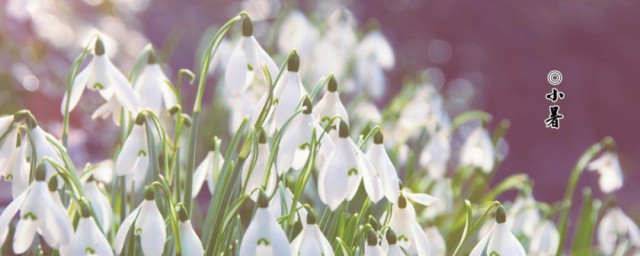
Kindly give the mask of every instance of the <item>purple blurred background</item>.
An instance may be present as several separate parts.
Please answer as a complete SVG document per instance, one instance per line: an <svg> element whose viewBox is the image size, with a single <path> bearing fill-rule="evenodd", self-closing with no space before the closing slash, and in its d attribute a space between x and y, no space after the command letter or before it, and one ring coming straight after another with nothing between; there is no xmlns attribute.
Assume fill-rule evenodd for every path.
<svg viewBox="0 0 640 256"><path fill-rule="evenodd" d="M510 119L511 127L506 136L509 146L509 154L498 172L498 178L518 172L526 172L535 182L534 194L537 199L548 202L559 200L563 194L571 170L578 158L590 145L609 135L615 138L625 174L625 187L616 194L627 212L639 219L640 206L633 197L640 193L637 159L640 154L636 131L640 131L640 119L634 111L640 108L638 83L640 63L640 22L636 16L640 11L640 2L626 1L545 1L511 2L386 0L382 1L320 1L303 1L294 5L309 14L314 10L329 11L343 5L353 11L360 27L366 27L370 20L377 20L396 52L397 66L388 74L390 90L387 99L399 90L405 76L413 76L427 68L444 76L438 82L445 97L468 99L471 107L490 112L494 118L491 128L501 119ZM135 28L158 48L174 47L169 66L174 70L185 67L194 69L194 52L203 31L213 24L220 25L244 7L261 8L268 5L268 13L277 14L279 9L290 8L292 4L279 1L153 1L135 0L143 5L127 10L117 8L109 2L88 1L67 3L76 10L82 10L74 15L98 27L105 21L93 17L98 13L106 15L127 14L119 24L125 29ZM2 113L12 113L19 105L30 108L39 118L52 117L56 123L61 120L58 108L69 63L80 48L69 46L69 52L47 52L46 45L33 36L33 21L16 21L2 11L4 25L0 25L0 77L3 103L0 107ZM554 104L543 97L554 88L546 82L547 73L554 69L562 72L564 80L556 87L566 95L558 104L564 117L559 130L545 128L544 121L549 115L549 106ZM34 92L15 78L15 62L22 62L36 74L47 74L53 77L41 82ZM596 173L584 173L581 184L590 187L599 196ZM99 131L104 128L81 118L74 112L73 125ZM104 141L89 141L84 154L100 153ZM59 64L37 68L38 61L45 61ZM143 46L143 42L132 46L132 55ZM177 36L174 46L166 40ZM266 23L273 21L275 15L267 16ZM192 91L187 93L185 101L194 96Z"/></svg>

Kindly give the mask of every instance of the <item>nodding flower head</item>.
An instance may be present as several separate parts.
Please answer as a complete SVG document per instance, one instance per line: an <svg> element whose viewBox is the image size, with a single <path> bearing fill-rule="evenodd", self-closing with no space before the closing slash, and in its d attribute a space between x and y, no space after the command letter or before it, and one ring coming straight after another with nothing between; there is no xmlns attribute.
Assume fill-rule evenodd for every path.
<svg viewBox="0 0 640 256"><path fill-rule="evenodd" d="M331 74L328 83L328 91L331 92L336 92L337 90L337 82L334 76L332 75Z"/></svg>
<svg viewBox="0 0 640 256"><path fill-rule="evenodd" d="M378 242L376 232L372 230L369 230L367 238L367 244L370 246L376 246Z"/></svg>
<svg viewBox="0 0 640 256"><path fill-rule="evenodd" d="M96 56L101 56L105 54L105 47L103 42L101 38L99 37L98 37L95 42L94 48L94 52Z"/></svg>
<svg viewBox="0 0 640 256"><path fill-rule="evenodd" d="M261 208L268 208L269 204L269 201L266 195L263 191L260 191L257 202L258 207Z"/></svg>
<svg viewBox="0 0 640 256"><path fill-rule="evenodd" d="M251 18L248 16L246 16L243 21L242 26L242 35L246 37L252 36L253 34L253 24Z"/></svg>
<svg viewBox="0 0 640 256"><path fill-rule="evenodd" d="M293 50L287 64L288 71L293 72L298 72L300 64L300 58L296 50Z"/></svg>
<svg viewBox="0 0 640 256"><path fill-rule="evenodd" d="M506 221L506 213L504 208L502 207L504 206L499 206L496 211L496 216L495 216L497 224L498 223L505 223Z"/></svg>
<svg viewBox="0 0 640 256"><path fill-rule="evenodd" d="M349 135L349 128L347 123L343 120L340 121L338 132L339 130L339 137L342 138L347 138Z"/></svg>

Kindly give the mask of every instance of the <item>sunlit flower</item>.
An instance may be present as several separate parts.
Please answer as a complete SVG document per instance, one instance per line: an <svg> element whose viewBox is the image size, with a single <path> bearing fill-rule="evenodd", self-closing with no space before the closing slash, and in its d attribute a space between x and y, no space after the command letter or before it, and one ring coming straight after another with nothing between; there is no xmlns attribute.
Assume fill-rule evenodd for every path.
<svg viewBox="0 0 640 256"><path fill-rule="evenodd" d="M307 216L306 221L307 225L303 226L303 228L299 235L291 242L291 247L292 255L300 255L319 256L323 255L325 256L334 255L333 249L329 242L320 229L317 224L317 221L314 212L309 212Z"/></svg>
<svg viewBox="0 0 640 256"><path fill-rule="evenodd" d="M193 176L193 184L192 197L196 197L200 191L203 184L206 179L207 182L207 186L210 193L213 194L215 187L215 183L219 174L220 170L224 163L224 159L220 152L215 152L214 144L212 143L210 146L210 150L206 156L196 169Z"/></svg>
<svg viewBox="0 0 640 256"><path fill-rule="evenodd" d="M224 79L225 83L225 91L228 96L237 97L251 85L256 77L261 78L263 65L267 66L268 70L273 78L277 75L279 70L275 63L259 44L253 35L253 25L250 17L245 17L242 26L242 36L238 41L236 46L228 60L226 67Z"/></svg>
<svg viewBox="0 0 640 256"><path fill-rule="evenodd" d="M383 136L381 131L378 131L374 136L374 143L367 152L366 155L374 168L374 180L382 189L383 194L390 202L395 203L400 193L399 185L399 180L396 169L389 157L383 143Z"/></svg>
<svg viewBox="0 0 640 256"><path fill-rule="evenodd" d="M609 209L602 218L598 226L597 235L598 246L604 255L611 255L626 241L631 247L640 248L640 230L635 222L626 215L619 207L616 206Z"/></svg>
<svg viewBox="0 0 640 256"><path fill-rule="evenodd" d="M329 120L337 116L338 116L347 123L349 120L349 116L340 98L338 91L337 82L334 76L330 76L327 87L327 90L317 104L315 114L316 119L320 121L322 127L331 126L337 127L340 120L336 119L331 123L329 123ZM330 134L337 129L331 129Z"/></svg>
<svg viewBox="0 0 640 256"><path fill-rule="evenodd" d="M388 246L386 251L386 255L389 256L404 256L405 254L401 247L397 244L397 237L395 233L392 229L388 229L386 233L386 239Z"/></svg>
<svg viewBox="0 0 640 256"><path fill-rule="evenodd" d="M274 89L274 101L278 104L273 106L274 110L273 117L277 128L280 129L289 118L291 118L298 108L297 107L307 94L307 93L302 83L298 72L300 64L300 58L294 50L287 64L287 71L282 77Z"/></svg>
<svg viewBox="0 0 640 256"><path fill-rule="evenodd" d="M100 94L107 102L106 104L117 104L122 106L127 110L131 112L136 113L138 109L137 101L137 96L127 78L116 68L105 54L105 48L101 39L97 38L95 42L94 51L94 56L90 63L83 70L78 73L76 77L70 93L70 97L68 97L66 92L62 102L61 111L64 115L67 104L69 104L69 111L73 110L79 101L83 92L86 87L92 90L97 90Z"/></svg>
<svg viewBox="0 0 640 256"><path fill-rule="evenodd" d="M383 256L387 255L380 245L378 243L378 238L374 230L369 230L367 238L367 243L365 248L364 249L364 256Z"/></svg>
<svg viewBox="0 0 640 256"><path fill-rule="evenodd" d="M598 158L589 163L587 169L592 171L596 171L600 174L599 181L599 185L601 190L605 193L610 193L620 189L623 184L623 175L618 156L615 152L605 152Z"/></svg>
<svg viewBox="0 0 640 256"><path fill-rule="evenodd" d="M384 73L384 71L393 68L395 61L395 57L392 48L384 36L380 31L376 30L368 33L360 42L355 52L356 66L356 75L359 86L362 91L367 93L375 99L381 99L384 95L386 88L386 83Z"/></svg>
<svg viewBox="0 0 640 256"><path fill-rule="evenodd" d="M262 187L266 179L266 187L265 192L270 195L275 191L277 183L277 177L276 170L273 166L269 167L267 166L270 155L269 147L266 140L266 136L263 130L261 130L259 135L256 160L250 175L249 177L249 171L251 168L251 160L255 152L251 152L247 158L248 162L243 166L242 173L242 183L243 187L246 187L245 193L249 193L254 201L256 200L258 195L255 190ZM267 179L266 177L268 171L269 175Z"/></svg>
<svg viewBox="0 0 640 256"><path fill-rule="evenodd" d="M160 65L157 61L157 58L153 52L149 52L147 64L142 71L134 86L136 94L140 95L139 106L142 108L148 108L158 115L165 114L173 106L177 105L178 101L177 97L172 87L169 83L169 80L164 73Z"/></svg>
<svg viewBox="0 0 640 256"><path fill-rule="evenodd" d="M141 188L141 183L145 176L148 170L150 162L146 131L143 122L139 122L139 119L133 127L131 132L125 141L121 150L116 159L115 168L115 174L121 176L126 174L129 179L125 185L129 194L131 191L132 182L135 191Z"/></svg>
<svg viewBox="0 0 640 256"><path fill-rule="evenodd" d="M61 247L61 255L67 255L71 256L76 255L99 255L101 256L114 255L110 245L104 234L100 230L94 219L91 217L91 213L87 205L81 204L81 217L78 221L76 229L68 246Z"/></svg>
<svg viewBox="0 0 640 256"><path fill-rule="evenodd" d="M117 254L121 252L130 228L135 222L135 234L140 236L141 245L143 253L148 256L155 255L162 255L164 250L164 245L167 237L164 220L157 206L153 189L149 186L145 192L145 200L125 218L117 232L115 240L115 250Z"/></svg>
<svg viewBox="0 0 640 256"><path fill-rule="evenodd" d="M192 225L187 212L184 206L180 205L178 209L179 224L178 222L180 238L181 243L182 255L204 255L204 249L200 239L197 235Z"/></svg>
<svg viewBox="0 0 640 256"><path fill-rule="evenodd" d="M423 168L425 168L432 177L437 179L442 178L446 174L448 161L450 157L451 148L447 130L442 129L434 134L429 141L425 146L420 156L420 163Z"/></svg>
<svg viewBox="0 0 640 256"><path fill-rule="evenodd" d="M520 255L524 256L527 254L519 241L511 232L506 222L506 213L503 207L500 205L496 211L496 222L489 233L481 239L471 252L469 256L494 255L494 254L501 255L511 255L516 256Z"/></svg>
<svg viewBox="0 0 640 256"><path fill-rule="evenodd" d="M553 222L549 220L542 220L537 226L531 238L529 246L529 255L540 256L551 256L556 254L559 243L560 237L557 229Z"/></svg>
<svg viewBox="0 0 640 256"><path fill-rule="evenodd" d="M489 133L481 127L477 127L470 134L465 141L461 150L460 164L472 167L478 168L487 173L491 172L494 166L495 156L493 145Z"/></svg>
<svg viewBox="0 0 640 256"><path fill-rule="evenodd" d="M300 115L293 119L289 126L285 130L280 143L278 154L276 160L276 164L278 175L285 174L291 167L295 170L301 170L309 157L311 140L315 130L316 139L320 139L319 155L326 158L330 155L334 148L334 146L327 134L323 135L324 131L312 115L313 109L309 98L305 97L302 106L305 110Z"/></svg>
<svg viewBox="0 0 640 256"><path fill-rule="evenodd" d="M335 210L344 200L351 200L355 195L357 191L361 180L364 182L364 186L370 199L375 203L384 196L380 183L380 180L375 178L375 172L374 168L363 152L359 148L349 137L349 129L347 124L341 120L338 131L339 135L333 151L320 171L318 181L318 194L323 203L327 204L331 210Z"/></svg>
<svg viewBox="0 0 640 256"><path fill-rule="evenodd" d="M239 255L245 255L249 256L256 255L291 255L291 249L286 235L268 209L269 203L266 195L262 192L260 192L257 202L257 207L255 214L244 235L241 241Z"/></svg>
<svg viewBox="0 0 640 256"><path fill-rule="evenodd" d="M98 186L97 182L93 179L92 175L84 184L84 189L86 198L90 201L96 215L97 219L101 225L105 233L109 231L111 227L112 223L112 219L113 211L108 197L102 192Z"/></svg>
<svg viewBox="0 0 640 256"><path fill-rule="evenodd" d="M44 167L40 165L36 173L35 181L30 185L28 189L13 200L4 210L0 216L0 235L5 238L8 231L8 226L15 214L20 212L20 216L13 239L13 252L20 255L29 249L36 234L36 232L42 236L47 244L53 248L58 248L69 243L72 233L71 225L67 217L65 209L55 202L49 191L49 187L46 181L46 173Z"/></svg>
<svg viewBox="0 0 640 256"><path fill-rule="evenodd" d="M509 210L507 224L513 233L518 234L522 233L528 237L532 236L539 225L540 218L540 214L536 206L536 202L532 195L530 191L522 195L518 196Z"/></svg>
<svg viewBox="0 0 640 256"><path fill-rule="evenodd" d="M391 212L391 216L389 224L389 227L393 229L397 237L397 244L404 249L408 255L428 255L431 251L431 244L423 229L417 221L415 210L412 205L408 202L406 197L402 194L398 198L396 205L395 203ZM385 212L385 216L389 213Z"/></svg>

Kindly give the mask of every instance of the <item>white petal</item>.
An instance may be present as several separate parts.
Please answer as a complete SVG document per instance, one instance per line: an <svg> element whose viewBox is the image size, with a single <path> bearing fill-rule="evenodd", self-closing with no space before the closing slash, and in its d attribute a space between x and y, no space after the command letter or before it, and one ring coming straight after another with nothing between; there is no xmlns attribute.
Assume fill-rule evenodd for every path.
<svg viewBox="0 0 640 256"><path fill-rule="evenodd" d="M105 233L106 233L110 230L113 211L110 203L108 199L100 190L95 182L90 182L85 185L85 193L90 202L93 209Z"/></svg>
<svg viewBox="0 0 640 256"><path fill-rule="evenodd" d="M134 86L135 93L140 96L139 106L142 108L148 108L158 115L163 114L163 88L167 87L166 82L167 78L162 71L159 64L148 64L143 70L136 82Z"/></svg>
<svg viewBox="0 0 640 256"><path fill-rule="evenodd" d="M270 56L266 52L259 44L253 35L251 38L255 46L255 50L260 63L260 65L266 65L272 79L275 79L279 71L278 67L277 66ZM262 70L262 67L260 67L260 70Z"/></svg>
<svg viewBox="0 0 640 256"><path fill-rule="evenodd" d="M546 255L554 255L556 252L559 245L559 235L557 230L553 222L546 220L539 226L537 228L531 239L529 247L529 254Z"/></svg>
<svg viewBox="0 0 640 256"><path fill-rule="evenodd" d="M5 208L0 216L0 233L4 238L0 242L3 244L9 229L8 228L11 221L20 209L26 197L28 192L26 191L21 194L12 200Z"/></svg>
<svg viewBox="0 0 640 256"><path fill-rule="evenodd" d="M26 252L32 244L35 235L37 224L37 220L35 221L28 219L22 219L18 221L18 222L14 236L13 241L13 249L14 253L20 254Z"/></svg>
<svg viewBox="0 0 640 256"><path fill-rule="evenodd" d="M242 185L246 187L245 193L250 193L252 200L256 201L258 194L254 192L254 190L261 187L264 182L265 178L267 174L267 165L270 154L269 148L267 144L259 144L258 149L258 154L255 165L250 177L249 177L247 181L247 177L249 174L249 170L252 165L248 162L243 166L242 175ZM269 194L273 194L276 188L276 184L277 180L275 168L271 168L267 182L265 193ZM253 152L251 152L247 159L252 159Z"/></svg>
<svg viewBox="0 0 640 256"><path fill-rule="evenodd" d="M192 198L195 198L199 193L204 182L207 177L207 174L212 167L214 154L214 151L209 151L204 159L198 166L195 171L193 175L192 190Z"/></svg>
<svg viewBox="0 0 640 256"><path fill-rule="evenodd" d="M349 180L348 170L356 166L349 167L345 165L344 155L342 149L339 150L340 145L336 145L334 152L329 158L323 169L319 172L318 189L319 196L323 203L328 205L333 212L346 198L348 190L348 178Z"/></svg>
<svg viewBox="0 0 640 256"><path fill-rule="evenodd" d="M107 159L107 160L100 162L95 168L92 172L92 174L95 180L104 183L110 183L113 177L114 167L114 163L111 159Z"/></svg>
<svg viewBox="0 0 640 256"><path fill-rule="evenodd" d="M71 224L65 210L61 205L56 204L45 197L46 198L42 198L41 206L42 210L37 216L41 218L40 227L42 235L46 242L52 247L56 248L61 245L65 245L69 243L72 235Z"/></svg>
<svg viewBox="0 0 640 256"><path fill-rule="evenodd" d="M377 175L381 181L382 188L385 196L390 202L395 203L399 196L399 181L396 169L388 156L383 144L375 144L370 147L367 153L367 157L371 163L374 168Z"/></svg>
<svg viewBox="0 0 640 256"><path fill-rule="evenodd" d="M375 168L363 152L352 142L352 146L356 151L358 159L358 167L362 174L362 180L364 184L365 189L369 197L374 204L384 197L384 194L381 175L378 175Z"/></svg>
<svg viewBox="0 0 640 256"><path fill-rule="evenodd" d="M403 194L409 199L425 206L428 206L436 202L440 201L439 199L430 195L423 193L413 193L409 192L405 189L404 191L403 189Z"/></svg>
<svg viewBox="0 0 640 256"><path fill-rule="evenodd" d="M373 246L367 245L364 250L364 256L383 256L387 255L379 245Z"/></svg>
<svg viewBox="0 0 640 256"><path fill-rule="evenodd" d="M69 105L69 113L73 110L79 101L87 83L93 69L89 67L87 67L80 72L79 72L75 78L74 82L71 89ZM61 113L64 114L68 98L67 99L68 93L65 92L62 102L61 109Z"/></svg>
<svg viewBox="0 0 640 256"><path fill-rule="evenodd" d="M277 128L280 128L296 111L298 106L305 95L307 95L306 91L303 86L299 76L297 72L290 72L290 71L285 74L286 77L279 82L275 94L275 100L279 101L275 108L275 116L274 116Z"/></svg>
<svg viewBox="0 0 640 256"><path fill-rule="evenodd" d="M109 61L109 70L110 74L113 84L114 93L118 100L122 105L126 109L136 114L138 110L138 106L137 104L138 100L136 95L131 85L126 77Z"/></svg>
<svg viewBox="0 0 640 256"><path fill-rule="evenodd" d="M135 226L141 229L141 234L140 232L142 250L144 254L149 256L158 255L162 255L166 239L166 231L163 217L162 216L157 207L155 200L146 200L145 203L142 207L141 211Z"/></svg>
<svg viewBox="0 0 640 256"><path fill-rule="evenodd" d="M257 249L259 240L264 239L269 240L269 245L271 245L271 232L270 230L272 226L270 222L272 218L269 211L261 208L258 208L254 216L246 230L242 239L240 243L240 255L259 255L256 253Z"/></svg>
<svg viewBox="0 0 640 256"><path fill-rule="evenodd" d="M416 247L417 255L427 255L431 253L431 244L429 240L421 226L415 220L411 220L413 227L414 236L413 239L414 240L412 246L415 245Z"/></svg>
<svg viewBox="0 0 640 256"><path fill-rule="evenodd" d="M496 224L493 234L487 246L487 253L491 255L494 251L500 255L509 255L518 256L520 255L525 256L526 252L516 237L512 234L507 225L503 223Z"/></svg>
<svg viewBox="0 0 640 256"><path fill-rule="evenodd" d="M228 96L232 97L236 97L240 95L248 86L253 79L253 72L249 72L248 68L249 64L247 57L243 50L242 46L247 38L242 37L233 51L227 63L224 80L225 82L225 91ZM254 70L259 67L250 67Z"/></svg>
<svg viewBox="0 0 640 256"><path fill-rule="evenodd" d="M113 98L114 90L112 84L110 72L110 61L107 56L101 55L103 56L94 56L87 68L92 68L91 74L88 80L87 87L93 90L99 90L100 95L106 100ZM102 85L102 90L96 85L98 84Z"/></svg>
<svg viewBox="0 0 640 256"><path fill-rule="evenodd" d="M122 247L124 246L125 240L128 234L129 230L133 224L137 217L142 205L140 205L129 214L124 220L121 224L116 234L115 243L115 250L118 254L122 251Z"/></svg>
<svg viewBox="0 0 640 256"><path fill-rule="evenodd" d="M204 255L204 249L199 237L197 235L192 226L190 221L188 220L185 222L179 222L179 227L181 243L182 253L184 255L193 255L195 256L200 255Z"/></svg>
<svg viewBox="0 0 640 256"><path fill-rule="evenodd" d="M142 125L134 125L132 131L126 140L116 160L115 171L116 175L124 175L139 170L146 171L145 161L148 163L148 153L146 142L146 133Z"/></svg>
<svg viewBox="0 0 640 256"><path fill-rule="evenodd" d="M224 159L221 153L218 152L217 154L214 154L212 166L209 170L207 174L207 182L210 193L214 193L215 185L215 183L224 163Z"/></svg>
<svg viewBox="0 0 640 256"><path fill-rule="evenodd" d="M274 254L277 255L291 255L290 251L289 242L287 236L281 228L278 223L275 219L271 218L270 223L270 235L271 237L270 244L273 248Z"/></svg>

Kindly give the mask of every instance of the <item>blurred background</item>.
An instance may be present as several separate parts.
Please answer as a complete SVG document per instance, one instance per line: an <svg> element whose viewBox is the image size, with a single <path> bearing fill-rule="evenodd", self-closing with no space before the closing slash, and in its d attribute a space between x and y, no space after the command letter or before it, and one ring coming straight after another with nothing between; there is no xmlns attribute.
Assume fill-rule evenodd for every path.
<svg viewBox="0 0 640 256"><path fill-rule="evenodd" d="M99 33L105 40L108 54L122 72L130 70L137 55L147 43L152 43L161 54L170 78L174 81L178 68L197 70L197 48L204 34L221 25L241 10L247 10L255 22L255 35L268 52L277 52L275 25L291 9L300 9L314 24L322 24L332 13L346 6L352 13L356 27L361 31L381 29L396 54L396 67L386 72L387 93L375 103L381 108L401 89L403 81L426 73L447 102L447 110L452 117L464 110L481 109L494 115L490 130L502 119L511 120L511 127L507 133L508 155L498 172L498 179L517 172L527 173L535 182L534 195L539 201L554 202L563 196L569 175L577 160L590 145L609 135L616 140L625 176L625 186L616 193L620 204L636 221L640 220L640 205L634 197L640 193L640 176L638 172L640 118L635 111L640 109L640 33L637 15L640 11L640 2L583 0L510 2L394 0L372 1L302 1L296 2L272 0L224 1L85 0L81 1L3 0L0 16L0 114L11 114L22 108L29 108L49 132L60 137L62 117L59 110L70 64L94 34ZM111 121L92 121L89 114L101 103L84 100L71 116L70 150L77 165L108 158L118 131ZM565 98L556 103L564 117L558 130L545 128L544 120L548 117L551 104L544 96L554 87L547 83L547 73L553 69L563 73L563 81L556 88L565 93ZM585 173L580 181L599 195L596 173ZM183 99L190 104L195 94L195 87L185 85ZM215 82L210 82L204 102L208 103L214 93Z"/></svg>

